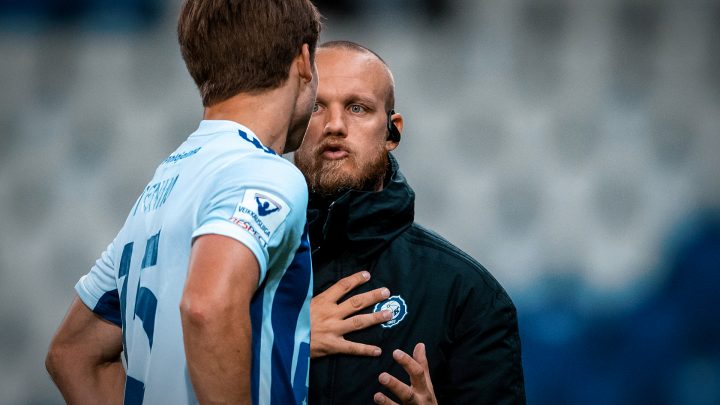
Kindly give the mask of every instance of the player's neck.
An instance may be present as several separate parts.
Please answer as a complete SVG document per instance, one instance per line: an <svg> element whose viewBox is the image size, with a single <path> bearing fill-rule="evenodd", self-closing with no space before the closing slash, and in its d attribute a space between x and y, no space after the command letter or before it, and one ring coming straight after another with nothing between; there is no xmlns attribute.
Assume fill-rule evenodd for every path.
<svg viewBox="0 0 720 405"><path fill-rule="evenodd" d="M278 153L284 153L287 136L295 106L297 95L287 84L278 88L260 93L241 93L221 102L205 108L203 116L204 120L230 120L241 124L251 129L263 144Z"/></svg>

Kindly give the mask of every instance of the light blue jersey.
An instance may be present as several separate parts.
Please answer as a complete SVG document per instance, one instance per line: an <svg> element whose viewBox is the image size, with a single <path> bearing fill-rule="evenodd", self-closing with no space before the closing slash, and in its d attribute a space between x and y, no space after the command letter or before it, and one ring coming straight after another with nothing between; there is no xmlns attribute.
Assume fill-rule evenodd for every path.
<svg viewBox="0 0 720 405"><path fill-rule="evenodd" d="M307 400L310 327L310 302L312 291L311 261L306 226L307 186L300 172L291 164L263 145L248 128L230 121L202 121L199 128L176 151L163 161L131 210L122 229L88 274L79 279L76 290L83 302L97 314L122 327L125 360L127 369L125 404L191 404L197 402L187 370L179 306L187 275L192 238L207 234L218 234L234 238L248 247L256 256L260 269L259 286L251 301L252 355L251 381L253 404L279 404L302 403Z"/></svg>

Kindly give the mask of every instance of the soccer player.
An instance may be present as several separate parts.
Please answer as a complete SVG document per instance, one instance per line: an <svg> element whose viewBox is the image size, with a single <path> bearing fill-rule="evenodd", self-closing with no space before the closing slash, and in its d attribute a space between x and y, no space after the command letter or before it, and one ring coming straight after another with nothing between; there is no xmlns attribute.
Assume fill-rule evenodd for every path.
<svg viewBox="0 0 720 405"><path fill-rule="evenodd" d="M315 107L303 145L295 154L295 162L304 174L311 190L308 217L313 254L314 292L311 308L312 321L310 399L312 404L379 403L516 404L525 402L520 343L515 307L505 291L484 267L438 235L414 223L414 194L390 152L398 146L403 128L403 116L394 112L394 81L388 66L373 52L352 42L332 42L319 46L316 61L320 80Z"/></svg>
<svg viewBox="0 0 720 405"><path fill-rule="evenodd" d="M299 170L278 155L293 151L301 144L314 102L317 85L314 56L320 25L318 12L309 0L188 0L183 4L177 27L182 56L201 93L205 118L194 133L161 163L132 208L121 230L87 275L81 277L75 288L78 295L53 339L46 361L47 368L68 403L87 403L166 404L214 403L302 403L307 395L310 327L309 308L312 286L310 256L306 227L307 187Z"/></svg>

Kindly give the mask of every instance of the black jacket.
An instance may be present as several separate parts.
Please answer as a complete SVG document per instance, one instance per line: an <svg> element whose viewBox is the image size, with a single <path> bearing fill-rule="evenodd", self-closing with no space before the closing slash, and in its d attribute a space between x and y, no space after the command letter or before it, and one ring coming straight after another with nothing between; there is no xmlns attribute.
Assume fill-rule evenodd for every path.
<svg viewBox="0 0 720 405"><path fill-rule="evenodd" d="M348 295L353 295L383 286L391 291L390 308L397 312L393 327L376 326L346 335L348 340L379 346L384 350L379 358L339 355L322 357L311 361L309 400L311 404L371 404L375 392L381 391L398 400L380 385L377 379L381 372L386 371L408 384L409 376L392 358L392 351L398 348L410 354L417 343L425 343L434 391L440 404L513 404L525 402L525 397L520 344L515 307L505 291L487 270L469 256L436 234L414 223L414 193L399 170L392 155L384 189L379 192L349 191L331 203L316 195L311 195L308 211L311 244L313 251L314 295L321 293L340 279L364 269L372 274L371 280ZM374 311L372 306L363 312Z"/></svg>

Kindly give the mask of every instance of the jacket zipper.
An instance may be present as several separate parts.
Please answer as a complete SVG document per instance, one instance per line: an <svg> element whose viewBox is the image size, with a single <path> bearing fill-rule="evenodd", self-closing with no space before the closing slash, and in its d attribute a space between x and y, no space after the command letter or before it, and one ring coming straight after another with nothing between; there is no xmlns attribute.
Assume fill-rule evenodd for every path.
<svg viewBox="0 0 720 405"><path fill-rule="evenodd" d="M333 201L328 207L328 212L326 216L326 224L328 220L329 220L335 201ZM311 250L311 256L314 255L321 250L322 246L322 243L315 248ZM323 242L325 236L323 232ZM324 226L325 224L323 224L323 228Z"/></svg>

